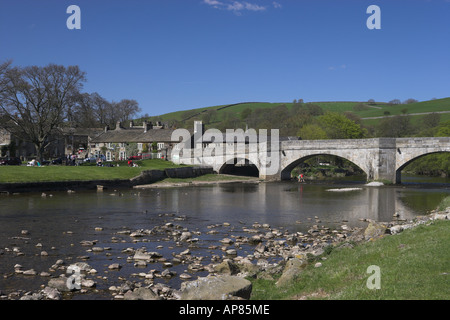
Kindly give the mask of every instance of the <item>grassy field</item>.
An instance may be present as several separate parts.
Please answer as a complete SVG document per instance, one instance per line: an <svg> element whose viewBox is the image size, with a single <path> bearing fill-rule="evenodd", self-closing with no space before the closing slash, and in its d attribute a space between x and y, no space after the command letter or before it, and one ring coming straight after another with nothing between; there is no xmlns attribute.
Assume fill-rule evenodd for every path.
<svg viewBox="0 0 450 320"><path fill-rule="evenodd" d="M126 162L120 162L118 167L101 167L85 165L77 166L61 166L55 165L38 167L16 166L0 166L0 183L16 183L37 182L60 181L75 181L98 180L106 180L129 179L139 175L144 170L162 170L168 168L175 168L180 166L176 165L171 162L157 159L152 160L137 161L138 167L128 167Z"/></svg>
<svg viewBox="0 0 450 320"><path fill-rule="evenodd" d="M292 286L283 288L276 288L273 281L258 279L253 281L252 299L285 300L297 299L364 300L450 300L450 249L449 234L450 220L435 221L429 226L422 225L413 229L406 230L396 236L387 236L382 239L357 245L353 248L333 249L329 254L325 254L326 260L319 260L323 265L319 268L314 268L314 262L310 263L297 280ZM366 284L372 273L367 273L367 268L372 265L380 266L380 289L368 289Z"/></svg>
<svg viewBox="0 0 450 320"><path fill-rule="evenodd" d="M362 118L375 117L380 117L385 116L384 112L389 111L390 115L402 115L405 108L407 114L416 113L424 113L444 111L450 111L450 98L437 99L409 104L391 105L381 102L371 105L364 110L354 110L354 106L361 102L355 101L311 102L320 106L325 111L343 112L348 111L352 112ZM229 107L221 109L224 105L192 109L199 112L212 109L217 111L216 120L221 121L226 113L231 113L239 117L243 110L248 108L252 110L264 108L272 108L284 103L289 110L292 106L293 102L278 102L274 103L266 102L253 102L251 103L244 103L233 105ZM187 110L165 114L160 116L163 120L173 119L183 120L183 115ZM448 120L450 116L443 114L441 117L441 122ZM367 124L375 124L380 120L367 120ZM423 116L414 116L418 118Z"/></svg>

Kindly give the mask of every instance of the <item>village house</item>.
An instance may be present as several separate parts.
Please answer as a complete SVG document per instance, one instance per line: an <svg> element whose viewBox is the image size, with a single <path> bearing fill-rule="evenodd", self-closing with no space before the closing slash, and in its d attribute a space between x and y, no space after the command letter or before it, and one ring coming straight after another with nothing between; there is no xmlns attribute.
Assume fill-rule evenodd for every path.
<svg viewBox="0 0 450 320"><path fill-rule="evenodd" d="M110 130L107 126L102 133L90 140L89 149L89 156L97 157L104 154L106 161L116 161L125 160L132 156L142 155L143 158L157 158L170 160L173 147L180 141L172 139L172 134L175 129L170 129L160 122L154 124L144 121L142 125L134 125L132 120L129 127L123 127L121 122L117 122L115 130Z"/></svg>
<svg viewBox="0 0 450 320"><path fill-rule="evenodd" d="M64 158L70 155L76 155L80 158L105 156L106 161L118 161L125 160L132 156L142 156L143 159L154 158L171 160L172 149L180 142L180 137L173 138L172 135L175 129L171 129L161 122L151 123L144 120L142 125L134 125L134 121L130 121L129 127L123 127L121 122L117 122L115 129L111 130L107 127L103 128L77 128L69 127L61 128L56 135L51 136L51 142L47 147L44 154L44 159L48 160L58 158ZM31 143L20 140L17 136L11 133L12 129L0 128L0 146L2 153L0 156L20 157L24 161L32 159L36 156L35 146ZM204 127L201 121L196 121L194 127L188 130L192 139L188 142L189 148L195 145L193 138L196 131L204 132Z"/></svg>
<svg viewBox="0 0 450 320"><path fill-rule="evenodd" d="M103 128L78 128L66 127L60 129L49 137L49 143L43 155L46 160L54 159L60 157L62 158L68 155L77 154L80 156L79 150L87 150L90 140L94 137L103 132ZM22 140L19 134L15 134L16 129L13 125L9 125L0 128L0 156L11 157L18 157L25 161L36 157L36 151L35 147L31 142Z"/></svg>

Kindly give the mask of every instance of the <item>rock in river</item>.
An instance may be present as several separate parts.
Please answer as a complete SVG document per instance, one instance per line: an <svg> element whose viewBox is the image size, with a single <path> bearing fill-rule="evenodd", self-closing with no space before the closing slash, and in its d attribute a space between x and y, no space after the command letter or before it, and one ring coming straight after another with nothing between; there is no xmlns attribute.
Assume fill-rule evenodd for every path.
<svg viewBox="0 0 450 320"><path fill-rule="evenodd" d="M200 277L194 281L184 282L181 287L180 294L181 300L224 300L234 297L232 296L249 299L252 291L252 285L250 281L240 277L225 275L217 276Z"/></svg>

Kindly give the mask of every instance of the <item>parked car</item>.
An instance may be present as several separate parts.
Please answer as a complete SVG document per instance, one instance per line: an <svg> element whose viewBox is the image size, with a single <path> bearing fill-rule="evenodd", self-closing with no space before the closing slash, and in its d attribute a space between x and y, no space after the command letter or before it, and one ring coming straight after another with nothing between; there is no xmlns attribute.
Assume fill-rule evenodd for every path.
<svg viewBox="0 0 450 320"><path fill-rule="evenodd" d="M97 158L95 157L90 157L86 158L82 161L90 163L91 162L96 162L97 160Z"/></svg>
<svg viewBox="0 0 450 320"><path fill-rule="evenodd" d="M63 162L62 158L59 158L52 160L52 162L51 162L53 165L62 164Z"/></svg>
<svg viewBox="0 0 450 320"><path fill-rule="evenodd" d="M142 160L142 155L139 155L135 156L131 156L127 159L130 160Z"/></svg>
<svg viewBox="0 0 450 320"><path fill-rule="evenodd" d="M0 160L0 165L21 165L22 163L20 159L21 158L15 157L11 158L7 158Z"/></svg>
<svg viewBox="0 0 450 320"><path fill-rule="evenodd" d="M103 161L107 160L105 159L107 158L103 155L98 156L96 155L97 156L92 156L84 159L84 160L82 161L91 163L98 162L96 161L100 158Z"/></svg>

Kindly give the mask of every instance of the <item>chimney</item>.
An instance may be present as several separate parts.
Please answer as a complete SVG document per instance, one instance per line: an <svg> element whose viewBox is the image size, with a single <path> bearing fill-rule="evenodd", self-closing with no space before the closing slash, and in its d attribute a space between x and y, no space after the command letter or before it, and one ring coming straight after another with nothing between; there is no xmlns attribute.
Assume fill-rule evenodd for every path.
<svg viewBox="0 0 450 320"><path fill-rule="evenodd" d="M122 129L121 122L119 121L117 121L115 130L121 130Z"/></svg>
<svg viewBox="0 0 450 320"><path fill-rule="evenodd" d="M204 133L204 126L202 122L203 121L194 121L194 134L196 133L200 133L198 134L203 135Z"/></svg>
<svg viewBox="0 0 450 320"><path fill-rule="evenodd" d="M151 122L149 124L145 119L143 123L144 133L145 133L149 130L153 128L153 126Z"/></svg>
<svg viewBox="0 0 450 320"><path fill-rule="evenodd" d="M130 128L133 128L134 127L134 123L133 120L130 120Z"/></svg>

